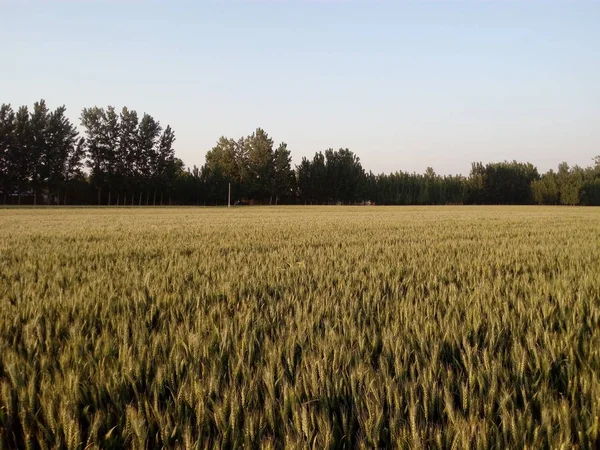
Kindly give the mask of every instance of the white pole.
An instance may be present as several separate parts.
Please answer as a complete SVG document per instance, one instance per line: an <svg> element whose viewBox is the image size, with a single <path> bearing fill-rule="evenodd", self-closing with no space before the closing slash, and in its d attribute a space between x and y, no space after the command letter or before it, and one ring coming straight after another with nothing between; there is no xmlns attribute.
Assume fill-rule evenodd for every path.
<svg viewBox="0 0 600 450"><path fill-rule="evenodd" d="M229 182L228 189L228 208L230 207L230 203L231 189L231 185Z"/></svg>

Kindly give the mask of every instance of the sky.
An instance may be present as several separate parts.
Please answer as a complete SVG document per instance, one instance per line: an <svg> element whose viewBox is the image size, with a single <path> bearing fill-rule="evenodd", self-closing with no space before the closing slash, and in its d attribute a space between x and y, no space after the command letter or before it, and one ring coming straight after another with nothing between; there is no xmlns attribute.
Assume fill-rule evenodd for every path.
<svg viewBox="0 0 600 450"><path fill-rule="evenodd" d="M468 174L471 162L515 160L536 164L542 173L563 161L584 166L593 165L592 158L600 153L600 0L405 1L285 0L208 1L156 0L0 0L0 103L10 103L15 107L45 98L50 108L66 105L69 117L77 124L83 107L112 105L147 112L176 131L176 153L188 166L204 164L204 156L221 136L237 138L262 127L277 143L286 141L296 163L328 148L348 148L359 156L364 168L376 173L397 171L422 172L430 165L439 174Z"/></svg>

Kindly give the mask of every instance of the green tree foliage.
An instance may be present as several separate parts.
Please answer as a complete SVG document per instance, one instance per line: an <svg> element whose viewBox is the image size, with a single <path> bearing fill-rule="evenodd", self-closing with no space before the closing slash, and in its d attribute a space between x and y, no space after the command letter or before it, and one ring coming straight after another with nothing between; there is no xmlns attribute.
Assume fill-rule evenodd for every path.
<svg viewBox="0 0 600 450"><path fill-rule="evenodd" d="M17 112L15 119L14 138L14 145L9 152L9 166L16 190L19 204L21 203L22 194L26 191L29 186L31 167L30 159L29 155L32 141L31 134L29 111L27 106L21 106Z"/></svg>
<svg viewBox="0 0 600 450"><path fill-rule="evenodd" d="M382 174L371 179L370 184L375 186L370 189L375 192L369 196L376 204L398 205L461 204L465 201L465 194L467 186L467 180L461 176L438 176L432 169L423 174L419 174L403 172L398 172L387 175Z"/></svg>
<svg viewBox="0 0 600 450"><path fill-rule="evenodd" d="M275 151L273 157L273 166L274 164L271 198L275 198L275 204L278 204L280 199L293 199L295 195L296 179L294 170L292 169L291 162L292 159L290 150L287 149L287 144L282 142Z"/></svg>
<svg viewBox="0 0 600 450"><path fill-rule="evenodd" d="M202 180L209 187L206 191L209 204L227 201L228 185L231 184L232 194L232 198L237 199L242 196L244 179L242 171L243 164L242 157L243 139L237 142L222 136L217 143L206 155L206 163L201 170Z"/></svg>
<svg viewBox="0 0 600 450"><path fill-rule="evenodd" d="M544 204L555 205L560 204L560 193L557 181L557 175L551 170L545 174L538 180L534 180L531 184L532 196L536 204Z"/></svg>
<svg viewBox="0 0 600 450"><path fill-rule="evenodd" d="M106 156L106 179L108 194L108 205L112 204L112 195L114 191L120 191L122 179L122 174L119 173L120 166L119 162L119 149L120 129L119 116L113 106L109 106L106 110L104 115L105 121L103 125L103 138L105 142Z"/></svg>
<svg viewBox="0 0 600 450"><path fill-rule="evenodd" d="M150 191L163 193L173 189L177 170L184 170L175 164L173 145L176 137L169 126L163 131L158 122L147 114L139 124L136 112L124 108L119 115L112 106L105 109L97 107L86 108L82 111L81 120L87 139L79 138L77 130L66 116L66 108L62 106L53 111L48 110L45 101L36 102L31 113L25 105L15 113L9 105L2 105L0 112L0 187L4 201L16 197L19 204L23 195L36 205L42 193L47 203L67 203L69 199L78 203L93 202L88 195L88 186L93 187L97 194L97 203L114 204L114 193L118 193L116 204L121 204L120 195L129 192L132 200L136 190L141 204L142 190L145 190L147 204Z"/></svg>
<svg viewBox="0 0 600 450"><path fill-rule="evenodd" d="M272 189L275 172L274 161L273 141L263 129L258 128L254 133L246 138L243 142L243 147L242 159L245 169L244 179L245 187L248 196L263 202L268 199L270 204L272 201Z"/></svg>
<svg viewBox="0 0 600 450"><path fill-rule="evenodd" d="M600 156L596 156L594 159L595 164L594 167L585 170L585 180L582 187L582 204L587 205L600 205Z"/></svg>
<svg viewBox="0 0 600 450"><path fill-rule="evenodd" d="M345 204L349 204L363 199L359 196L365 173L359 158L354 153L347 149L339 149L337 152L332 149L325 150L325 164L327 177L328 195L328 199L333 202L341 202Z"/></svg>
<svg viewBox="0 0 600 450"><path fill-rule="evenodd" d="M46 177L45 182L49 200L52 196L59 205L61 192L67 190L67 183L81 175L82 159L84 155L84 140L77 138L79 134L75 127L65 115L66 111L65 107L61 106L49 115L47 127L48 138L47 139Z"/></svg>
<svg viewBox="0 0 600 450"><path fill-rule="evenodd" d="M313 187L314 185L311 181L311 170L312 166L311 161L304 157L303 156L301 163L296 167L297 179L297 183L298 195L300 200L305 203L311 202L314 198L313 193Z"/></svg>
<svg viewBox="0 0 600 450"><path fill-rule="evenodd" d="M158 151L154 170L155 186L159 191L161 195L161 205L162 203L162 196L164 193L171 194L174 187L175 180L183 170L183 165L182 161L176 159L173 146L175 141L175 135L171 127L167 126L160 138L158 145ZM155 191L155 199L154 203L156 203L156 188Z"/></svg>
<svg viewBox="0 0 600 450"><path fill-rule="evenodd" d="M580 203L581 195L581 191L583 183L583 174L581 169L576 166L571 169L565 161L558 166L557 179L560 195L560 203L564 205L576 205Z"/></svg>
<svg viewBox="0 0 600 450"><path fill-rule="evenodd" d="M158 121L148 114L144 114L139 124L138 137L138 148L136 162L141 176L140 183L146 194L146 205L150 204L150 191L156 186L157 178L157 169L159 154L158 145L162 129ZM143 196L140 194L140 203L143 203Z"/></svg>
<svg viewBox="0 0 600 450"><path fill-rule="evenodd" d="M581 204L588 206L600 206L600 177L596 177L594 180L585 181L582 187L582 195Z"/></svg>
<svg viewBox="0 0 600 450"><path fill-rule="evenodd" d="M234 139L222 136L206 154L204 166L188 168L174 154L175 133L170 126L163 128L158 120L148 114L141 116L124 106L119 113L113 106L84 108L80 117L85 137L79 137L77 130L67 117L64 105L51 112L43 99L29 109L24 105L15 112L9 104L0 106L0 194L4 203L38 203L41 194L47 203L130 205L169 204L226 205L230 186L232 202L267 204L295 203L312 204L351 204L372 203L386 205L505 204L600 205L600 156L594 157L594 166L585 168L561 163L558 168L540 176L536 167L529 163L511 162L473 163L469 176L438 175L431 166L423 174L400 171L379 175L365 172L358 156L346 148L316 152L312 158L303 157L300 163L293 169L291 151L283 141L276 149L273 140L264 129L258 128L250 135Z"/></svg>
<svg viewBox="0 0 600 450"><path fill-rule="evenodd" d="M127 198L130 198L132 203L136 192L141 195L138 186L141 176L140 168L138 166L138 135L139 119L136 111L123 107L120 114L120 129L119 144L117 152L117 169L121 179L120 185L124 192L124 203L127 204Z"/></svg>
<svg viewBox="0 0 600 450"><path fill-rule="evenodd" d="M169 125L163 130L159 122L150 115L145 113L140 121L137 112L124 107L118 115L114 107L110 106L106 109L96 107L83 109L81 121L87 135L86 148L92 186L96 188L98 195L98 204L102 203L103 193L107 194L104 198L107 204L113 204L113 194L116 194L116 204L125 204L128 197L133 205L137 195L137 205L162 203L164 194L170 195L174 189L183 167L176 162L174 152L175 134Z"/></svg>
<svg viewBox="0 0 600 450"><path fill-rule="evenodd" d="M363 200L364 190L365 173L358 157L347 149L340 149L336 152L332 149L327 149L324 154L320 152L316 153L311 161L304 158L301 163L296 169L300 198L304 203L329 204L342 203L349 204Z"/></svg>
<svg viewBox="0 0 600 450"><path fill-rule="evenodd" d="M172 192L174 199L181 204L194 205L204 205L207 200L206 189L207 184L205 183L202 170L196 166L184 170L184 163L176 157L174 165L175 168L181 168L175 177Z"/></svg>
<svg viewBox="0 0 600 450"><path fill-rule="evenodd" d="M80 174L83 156L82 143L74 126L66 116L66 108L62 106L53 111L49 110L44 100L35 103L32 113L26 106L21 106L15 115L11 105L1 105L0 110L0 186L4 203L16 196L19 204L24 195L30 198L33 204L37 204L43 194L46 203L59 203L63 192L63 199L67 189L67 182Z"/></svg>
<svg viewBox="0 0 600 450"><path fill-rule="evenodd" d="M594 157L595 166L584 168L578 166L570 167L566 162L562 162L559 166L557 172L550 170L541 177L539 181L532 183L531 188L536 203L541 204L584 205L600 205L600 157Z"/></svg>
<svg viewBox="0 0 600 450"><path fill-rule="evenodd" d="M34 203L36 205L40 190L44 185L49 176L49 153L51 152L50 145L48 141L48 133L49 111L44 100L35 103L29 122L29 134L30 140L27 154L30 173L30 185L33 190Z"/></svg>
<svg viewBox="0 0 600 450"><path fill-rule="evenodd" d="M0 188L3 194L3 203L6 204L8 194L15 181L15 173L10 158L14 157L15 147L15 139L14 132L16 124L15 121L15 113L10 105L4 104L0 106Z"/></svg>
<svg viewBox="0 0 600 450"><path fill-rule="evenodd" d="M108 150L105 134L105 128L106 116L105 111L101 108L95 106L91 108L85 108L82 112L81 119L81 123L85 130L86 137L87 164L90 171L90 175L91 183L97 191L99 205L101 202L102 189L107 186L109 168L109 148Z"/></svg>
<svg viewBox="0 0 600 450"><path fill-rule="evenodd" d="M536 167L529 163L506 162L484 164L480 163L473 163L470 176L467 200L470 203L493 204L529 204L533 202L533 195L530 187L532 182L540 178Z"/></svg>
<svg viewBox="0 0 600 450"><path fill-rule="evenodd" d="M204 182L208 185L206 189L209 204L226 202L229 183L231 185L233 201L255 201L261 203L278 203L281 198L289 200L294 199L295 181L295 174L291 167L291 152L287 149L287 144L283 143L274 151L273 146L273 141L263 129L257 128L253 134L236 140L224 137L220 138L215 146L206 155L206 162L201 171Z"/></svg>
<svg viewBox="0 0 600 450"><path fill-rule="evenodd" d="M325 203L330 196L328 193L329 185L328 187L327 170L325 159L325 157L322 152L319 152L314 155L310 174L312 183L314 184L313 189L313 195L315 200L319 203Z"/></svg>

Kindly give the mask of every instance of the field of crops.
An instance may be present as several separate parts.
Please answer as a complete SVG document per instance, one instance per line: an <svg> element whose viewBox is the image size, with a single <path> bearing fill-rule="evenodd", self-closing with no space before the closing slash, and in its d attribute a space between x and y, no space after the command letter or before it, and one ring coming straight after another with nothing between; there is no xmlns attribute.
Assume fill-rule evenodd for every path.
<svg viewBox="0 0 600 450"><path fill-rule="evenodd" d="M600 439L600 209L525 207L285 207L224 209L0 209L0 448L346 448L367 447L430 448L599 448Z"/></svg>

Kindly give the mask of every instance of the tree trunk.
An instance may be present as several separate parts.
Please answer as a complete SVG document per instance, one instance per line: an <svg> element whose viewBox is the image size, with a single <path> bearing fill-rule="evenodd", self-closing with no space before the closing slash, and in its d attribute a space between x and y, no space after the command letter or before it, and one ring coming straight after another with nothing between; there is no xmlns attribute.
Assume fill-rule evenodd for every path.
<svg viewBox="0 0 600 450"><path fill-rule="evenodd" d="M21 203L21 193L19 190L18 197L18 205L22 204Z"/></svg>
<svg viewBox="0 0 600 450"><path fill-rule="evenodd" d="M61 206L60 205L60 191L57 191L57 205Z"/></svg>
<svg viewBox="0 0 600 450"><path fill-rule="evenodd" d="M111 195L112 191L110 190L109 189L108 201L107 205L110 205L111 203Z"/></svg>
<svg viewBox="0 0 600 450"><path fill-rule="evenodd" d="M101 189L98 189L98 205L101 205Z"/></svg>
<svg viewBox="0 0 600 450"><path fill-rule="evenodd" d="M149 204L149 199L150 193L151 192L147 191L146 202L146 206L150 205Z"/></svg>
<svg viewBox="0 0 600 450"><path fill-rule="evenodd" d="M118 192L117 197L116 205L118 206L120 202L120 192Z"/></svg>
<svg viewBox="0 0 600 450"><path fill-rule="evenodd" d="M153 206L156 206L156 190L154 190L153 197Z"/></svg>
<svg viewBox="0 0 600 450"><path fill-rule="evenodd" d="M161 190L160 199L160 204L162 207L163 203L163 194ZM170 200L169 203L170 205Z"/></svg>
<svg viewBox="0 0 600 450"><path fill-rule="evenodd" d="M141 206L142 205L142 201L143 193L144 192L140 193L139 198L139 205L137 206Z"/></svg>

